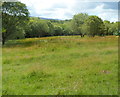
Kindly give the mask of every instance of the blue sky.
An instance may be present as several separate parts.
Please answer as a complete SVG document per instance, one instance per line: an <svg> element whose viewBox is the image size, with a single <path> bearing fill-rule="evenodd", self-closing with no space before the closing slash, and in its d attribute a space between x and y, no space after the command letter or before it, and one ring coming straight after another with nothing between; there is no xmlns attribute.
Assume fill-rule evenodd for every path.
<svg viewBox="0 0 120 97"><path fill-rule="evenodd" d="M71 19L73 16L74 15L78 13L88 13L90 15L96 15L103 19L104 20L108 20L112 22L118 21L118 4L117 0L109 0L109 3L108 0L91 0L91 3L90 0L85 0L84 2L81 0L18 0L26 4L29 10L31 16L42 17L47 18L60 19L64 20L65 19Z"/></svg>

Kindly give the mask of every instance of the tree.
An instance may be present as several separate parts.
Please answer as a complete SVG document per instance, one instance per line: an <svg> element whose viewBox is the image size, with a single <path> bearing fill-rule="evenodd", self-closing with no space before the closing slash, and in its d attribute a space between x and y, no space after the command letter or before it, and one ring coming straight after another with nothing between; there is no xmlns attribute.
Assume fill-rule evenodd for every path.
<svg viewBox="0 0 120 97"><path fill-rule="evenodd" d="M110 35L119 35L118 26L118 22L114 23L115 22L111 23L110 22L109 34Z"/></svg>
<svg viewBox="0 0 120 97"><path fill-rule="evenodd" d="M47 23L49 29L49 33L47 33L51 36L53 36L55 32L54 27L54 26L49 20Z"/></svg>
<svg viewBox="0 0 120 97"><path fill-rule="evenodd" d="M115 22L114 25L114 30L113 34L115 35L119 35L120 37L120 32L118 26L119 28L119 22Z"/></svg>
<svg viewBox="0 0 120 97"><path fill-rule="evenodd" d="M15 33L17 32L17 28L22 27L24 27L27 22L29 18L28 15L29 17L29 13L27 8L26 5L20 2L4 2L2 5L2 28L3 26L2 31L2 44L4 45L6 41L12 38L12 36L13 36L17 35Z"/></svg>
<svg viewBox="0 0 120 97"><path fill-rule="evenodd" d="M87 34L87 28L85 22L82 26L81 24L81 28L80 28L82 33L82 37L85 37L83 36Z"/></svg>
<svg viewBox="0 0 120 97"><path fill-rule="evenodd" d="M72 23L72 27L75 34L80 34L81 36L82 37L84 33L82 33L82 25L84 24L86 19L88 18L88 14L84 13L79 13L81 14L74 15L73 19L71 23Z"/></svg>
<svg viewBox="0 0 120 97"><path fill-rule="evenodd" d="M87 33L89 36L93 36L94 37L96 35L100 35L100 36L104 35L104 28L105 30L104 25L102 19L97 16L89 16L85 23L85 24L87 28Z"/></svg>
<svg viewBox="0 0 120 97"><path fill-rule="evenodd" d="M55 31L54 36L64 35L63 34L64 32L62 27L60 26L56 26L55 24L54 29Z"/></svg>
<svg viewBox="0 0 120 97"><path fill-rule="evenodd" d="M49 36L50 35L49 31L49 27L46 21L44 20L42 20L38 18L31 18L25 31L26 32L25 35L26 38L33 37L40 37Z"/></svg>
<svg viewBox="0 0 120 97"><path fill-rule="evenodd" d="M106 20L104 21L105 29L105 35L110 35L111 33L110 32L110 28L111 24L110 21Z"/></svg>
<svg viewBox="0 0 120 97"><path fill-rule="evenodd" d="M110 23L110 22L105 20L104 23L105 27L105 31L106 35L119 35L118 26L118 22L114 22Z"/></svg>
<svg viewBox="0 0 120 97"><path fill-rule="evenodd" d="M64 35L71 35L72 34L72 30L71 23L68 21L66 21L63 25L62 27L64 32Z"/></svg>

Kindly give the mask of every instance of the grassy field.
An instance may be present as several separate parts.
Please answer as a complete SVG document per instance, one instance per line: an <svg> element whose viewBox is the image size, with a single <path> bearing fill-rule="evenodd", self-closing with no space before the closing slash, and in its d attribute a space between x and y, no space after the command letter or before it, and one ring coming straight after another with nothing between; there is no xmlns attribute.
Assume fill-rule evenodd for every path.
<svg viewBox="0 0 120 97"><path fill-rule="evenodd" d="M49 95L104 95L117 94L118 90L118 37L114 36L98 37L90 38L88 37L82 38L79 36L61 36L57 37L53 37L39 38L27 39L8 41L5 46L4 45L2 50L3 54L3 92L2 90L3 95L8 95L6 94L13 95Z"/></svg>

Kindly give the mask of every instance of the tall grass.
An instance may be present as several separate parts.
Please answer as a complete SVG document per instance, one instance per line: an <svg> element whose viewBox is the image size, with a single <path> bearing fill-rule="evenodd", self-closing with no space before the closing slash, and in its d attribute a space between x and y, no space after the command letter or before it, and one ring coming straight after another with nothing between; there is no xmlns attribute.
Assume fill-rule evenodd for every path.
<svg viewBox="0 0 120 97"><path fill-rule="evenodd" d="M58 37L53 37L39 38L27 39L8 41L6 45L2 48L3 54L3 95L59 95L116 95L118 91L118 55L117 42L118 38L114 36L102 37L97 37L91 38L87 37L83 38L80 38L80 36L60 36Z"/></svg>

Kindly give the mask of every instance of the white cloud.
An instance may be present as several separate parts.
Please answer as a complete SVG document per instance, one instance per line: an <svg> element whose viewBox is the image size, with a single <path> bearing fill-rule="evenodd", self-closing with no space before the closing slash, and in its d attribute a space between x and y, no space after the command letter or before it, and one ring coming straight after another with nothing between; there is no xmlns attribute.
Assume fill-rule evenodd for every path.
<svg viewBox="0 0 120 97"><path fill-rule="evenodd" d="M100 4L100 0L96 1L98 2L98 4L91 3L90 1L94 1L96 0L85 0L83 3L83 0L19 0L22 2L26 4L27 5L30 12L32 16L36 16L48 18L66 19L68 19L72 18L73 15L81 12L87 13L91 15L96 15L100 17L104 20L117 21L117 10L113 9L104 9L105 5L105 4L101 2ZM104 2L107 1L109 0L104 0ZM117 1L119 0L115 0L113 1ZM110 0L108 1L110 2ZM111 0L112 1L114 0Z"/></svg>
<svg viewBox="0 0 120 97"><path fill-rule="evenodd" d="M46 16L43 15L45 14L47 14L50 16L47 16L49 18L58 18L63 19L66 17L64 15L67 11L67 13L70 12L71 9L74 4L74 0L69 1L71 0L50 0L52 1L46 0L19 0L22 2L26 4L30 10L31 13L33 13L38 16L44 16L45 18ZM54 11L51 10L51 12L49 9L53 8L54 10L55 5L56 7ZM62 9L63 5L67 8L64 9L63 7ZM61 8L58 7L62 6L61 7ZM57 4L58 6L56 6Z"/></svg>
<svg viewBox="0 0 120 97"><path fill-rule="evenodd" d="M112 22L114 22L118 20L118 11L113 9L104 9L105 4L100 4L102 5L98 5L94 10L93 8L93 13L97 13L95 14L100 17L104 20L108 20Z"/></svg>
<svg viewBox="0 0 120 97"><path fill-rule="evenodd" d="M79 2L75 5L78 6L76 5L80 5L80 7L73 8L77 10L74 10L77 12L75 13L80 13L80 12L84 13L88 13L90 15L96 15L103 19L104 20L108 20L112 22L118 21L118 10L116 6L116 9L112 9L113 6L110 7L112 8L106 8L106 7L105 3L101 2L97 2L99 3L95 2L96 3L89 2Z"/></svg>

